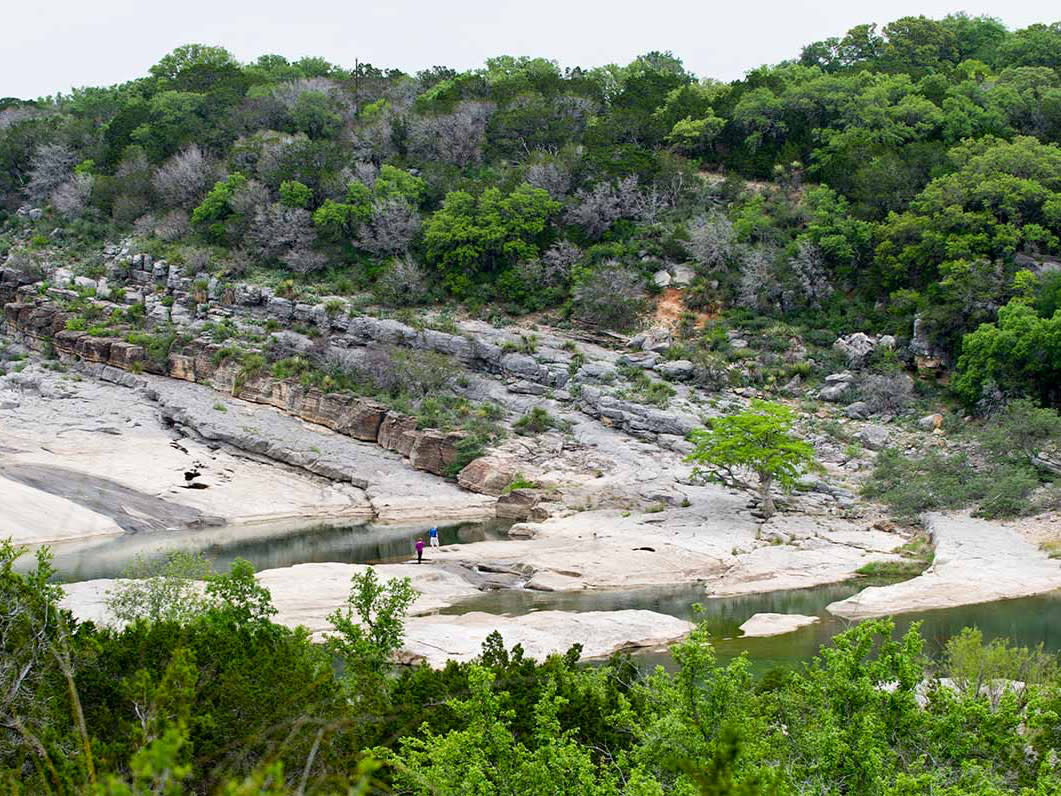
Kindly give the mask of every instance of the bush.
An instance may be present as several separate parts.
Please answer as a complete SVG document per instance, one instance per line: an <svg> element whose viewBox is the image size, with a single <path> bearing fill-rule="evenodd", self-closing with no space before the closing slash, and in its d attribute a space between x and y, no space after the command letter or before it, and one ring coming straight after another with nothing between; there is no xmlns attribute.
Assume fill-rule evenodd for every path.
<svg viewBox="0 0 1061 796"><path fill-rule="evenodd" d="M606 262L581 280L574 293L574 314L580 321L618 331L627 331L635 326L644 307L643 281L638 273L616 261L612 260Z"/></svg>
<svg viewBox="0 0 1061 796"><path fill-rule="evenodd" d="M953 386L956 393L972 408L983 396L985 386L993 382L1005 395L1035 397L1043 404L1061 404L1061 311L1048 318L1039 317L1030 305L1015 298L999 311L997 323L986 323L964 337Z"/></svg>
<svg viewBox="0 0 1061 796"><path fill-rule="evenodd" d="M964 453L946 455L933 450L921 457L905 455L894 449L886 449L878 454L873 472L863 488L863 496L883 501L898 517L915 520L922 512L955 509L977 506L976 515L991 519L1025 514L1030 510L1029 496L1039 485L1039 480L1031 466L1009 463L991 464L978 471Z"/></svg>
<svg viewBox="0 0 1061 796"><path fill-rule="evenodd" d="M553 429L562 427L562 422L555 418L546 410L540 407L534 407L518 419L513 425L513 430L520 435L536 435Z"/></svg>
<svg viewBox="0 0 1061 796"><path fill-rule="evenodd" d="M897 515L914 519L924 511L964 507L974 496L978 476L965 455L946 456L932 450L923 457L907 457L894 449L886 449L878 454L873 473L862 489L864 496L883 500Z"/></svg>
<svg viewBox="0 0 1061 796"><path fill-rule="evenodd" d="M214 168L196 145L192 145L169 159L166 163L157 170L152 181L153 186L165 205L172 207L188 209L196 205L206 193L214 179Z"/></svg>

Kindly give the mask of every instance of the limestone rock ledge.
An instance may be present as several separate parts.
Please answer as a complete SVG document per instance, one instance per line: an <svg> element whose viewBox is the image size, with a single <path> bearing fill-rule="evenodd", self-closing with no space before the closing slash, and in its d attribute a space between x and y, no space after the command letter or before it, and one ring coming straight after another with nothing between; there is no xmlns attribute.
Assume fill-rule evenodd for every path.
<svg viewBox="0 0 1061 796"><path fill-rule="evenodd" d="M1061 561L1054 560L1014 529L998 523L975 519L965 514L930 514L925 516L925 524L936 544L934 564L920 576L893 585L867 588L850 598L830 604L827 609L831 614L854 620L953 607L1042 594L1061 588Z"/></svg>
<svg viewBox="0 0 1061 796"><path fill-rule="evenodd" d="M399 656L402 662L412 664L425 662L434 667L443 666L447 660L468 661L480 654L483 641L495 630L500 633L507 648L521 644L526 655L541 661L553 653L562 653L575 644L582 644L582 658L604 658L618 651L660 646L678 641L693 629L692 623L648 610L622 610L582 612L544 611L513 617L476 612L453 616L443 615L416 617L408 621L406 642Z"/></svg>
<svg viewBox="0 0 1061 796"><path fill-rule="evenodd" d="M819 617L796 614L766 613L756 613L739 627L743 637L766 637L787 634L820 621Z"/></svg>

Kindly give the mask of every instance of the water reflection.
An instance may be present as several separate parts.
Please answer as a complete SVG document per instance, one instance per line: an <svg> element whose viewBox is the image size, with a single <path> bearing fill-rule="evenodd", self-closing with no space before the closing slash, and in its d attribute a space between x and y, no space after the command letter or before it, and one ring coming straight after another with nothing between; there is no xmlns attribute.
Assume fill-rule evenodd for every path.
<svg viewBox="0 0 1061 796"><path fill-rule="evenodd" d="M324 524L309 528L301 525L296 528L254 528L234 526L224 528L121 536L52 546L58 580L67 582L118 577L138 555L150 559L160 557L173 550L204 553L212 561L216 570L224 571L237 556L249 560L258 571L309 562L387 563L414 558L413 544L418 536L426 542L429 525L356 526ZM440 544L449 545L507 538L508 522L491 521L458 523L439 527ZM32 563L30 555L20 561L25 567Z"/></svg>
<svg viewBox="0 0 1061 796"><path fill-rule="evenodd" d="M717 598L708 597L702 584L617 591L590 591L554 593L519 590L490 591L446 609L444 613L482 612L515 615L544 610L585 611L644 609L706 623L713 636L718 657L723 663L746 651L759 672L778 666L790 667L812 658L824 644L851 624L826 612L827 605L855 594L870 583L862 580L813 588ZM321 525L308 528L304 526L260 528L235 527L178 532L130 535L52 545L59 581L74 581L118 576L136 556L155 557L175 549L204 553L222 571L238 556L249 560L260 570L310 562L386 563L411 559L416 537L427 539L428 525L382 526ZM928 655L937 656L948 638L968 626L979 627L987 641L1004 636L1023 646L1043 645L1048 651L1061 651L1061 591L1048 595L898 616L896 623L900 633L919 621ZM759 612L796 613L821 617L818 623L784 635L765 638L741 638L737 628L752 615ZM441 543L447 545L506 538L510 523L493 521L440 526ZM666 649L638 652L636 658L644 664L673 666ZM18 562L25 568L33 563L28 555ZM703 606L699 614L694 613L693 604Z"/></svg>
<svg viewBox="0 0 1061 796"><path fill-rule="evenodd" d="M705 622L713 637L716 653L723 663L747 651L755 669L761 671L778 666L790 667L815 656L822 645L853 624L826 612L827 604L850 597L869 584L863 580L812 588L716 598L707 597L702 585L631 590L623 592L594 592L546 593L526 591L491 592L447 609L448 614L475 610L512 615L544 610L601 611L628 609L647 609L689 620ZM913 622L920 622L927 655L937 657L948 639L965 627L979 627L986 641L1003 636L1022 646L1044 645L1048 651L1061 652L1061 591L1046 595L902 615L896 618L897 633L905 632ZM784 635L762 638L740 638L738 627L757 612L793 613L820 617L818 623ZM665 649L638 652L636 657L646 665L661 664L670 667L673 663ZM699 615L693 610L694 603L702 606Z"/></svg>

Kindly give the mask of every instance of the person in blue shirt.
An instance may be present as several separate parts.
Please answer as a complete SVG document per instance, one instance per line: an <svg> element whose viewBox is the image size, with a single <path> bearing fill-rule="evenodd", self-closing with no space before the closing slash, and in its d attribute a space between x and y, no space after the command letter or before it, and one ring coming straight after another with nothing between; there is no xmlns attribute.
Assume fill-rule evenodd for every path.
<svg viewBox="0 0 1061 796"><path fill-rule="evenodd" d="M437 527L432 527L429 532L429 540L431 548L435 548L439 547L439 536Z"/></svg>

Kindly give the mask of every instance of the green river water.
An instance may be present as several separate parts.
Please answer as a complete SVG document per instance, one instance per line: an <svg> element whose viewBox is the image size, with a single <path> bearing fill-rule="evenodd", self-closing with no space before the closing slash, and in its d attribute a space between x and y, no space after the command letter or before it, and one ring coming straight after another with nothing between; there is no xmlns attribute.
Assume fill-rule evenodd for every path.
<svg viewBox="0 0 1061 796"><path fill-rule="evenodd" d="M807 661L834 635L851 625L824 610L829 603L854 595L869 582L855 581L805 589L718 598L708 597L701 585L602 592L550 593L518 589L489 591L446 610L447 614L476 610L512 616L542 610L589 611L593 610L646 609L693 620L695 602L703 606L698 618L709 625L719 658L725 661L747 651L757 670ZM237 556L251 561L258 570L309 562L383 563L409 560L416 537L426 537L427 525L411 526L321 526L256 534L247 530L201 531L116 537L93 542L54 546L55 564L62 582L118 576L137 554L151 557L173 549L203 552L222 571ZM929 655L937 654L949 637L968 625L978 627L987 639L1005 636L1022 645L1043 645L1048 650L1061 651L1061 591L1042 596L1009 600L899 616L896 621L900 631L919 621ZM797 613L821 617L819 623L789 634L765 638L741 638L737 627L757 612ZM506 539L507 523L462 523L439 528L443 544L462 544L491 539ZM646 664L670 662L665 650L640 651L637 657Z"/></svg>

